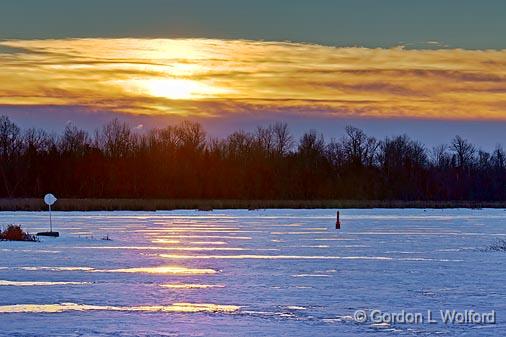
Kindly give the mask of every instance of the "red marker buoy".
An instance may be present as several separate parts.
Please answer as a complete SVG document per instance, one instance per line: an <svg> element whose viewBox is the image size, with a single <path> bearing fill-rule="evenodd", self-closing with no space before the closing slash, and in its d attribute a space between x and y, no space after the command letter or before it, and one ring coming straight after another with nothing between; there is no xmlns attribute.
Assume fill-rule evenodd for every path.
<svg viewBox="0 0 506 337"><path fill-rule="evenodd" d="M341 225L340 220L340 213L341 212L337 211L336 216L336 229L340 229Z"/></svg>

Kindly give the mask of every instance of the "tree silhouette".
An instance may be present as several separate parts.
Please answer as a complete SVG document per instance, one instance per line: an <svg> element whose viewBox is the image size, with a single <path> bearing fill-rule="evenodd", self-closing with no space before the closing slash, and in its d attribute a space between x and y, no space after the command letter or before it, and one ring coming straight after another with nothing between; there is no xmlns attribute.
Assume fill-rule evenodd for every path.
<svg viewBox="0 0 506 337"><path fill-rule="evenodd" d="M455 200L506 200L506 154L500 144L489 154L458 135L447 145L439 145L429 150L422 144L405 135L378 140L351 126L345 128L344 136L326 142L323 135L314 130L306 132L296 144L285 122L258 127L254 132L235 131L226 138L209 138L200 124L188 121L158 129L141 132L116 119L91 134L73 125L67 125L60 136L38 129L22 130L3 115L0 119L0 197L38 197L49 190L63 197L88 198L181 198L226 199L308 199Z"/></svg>

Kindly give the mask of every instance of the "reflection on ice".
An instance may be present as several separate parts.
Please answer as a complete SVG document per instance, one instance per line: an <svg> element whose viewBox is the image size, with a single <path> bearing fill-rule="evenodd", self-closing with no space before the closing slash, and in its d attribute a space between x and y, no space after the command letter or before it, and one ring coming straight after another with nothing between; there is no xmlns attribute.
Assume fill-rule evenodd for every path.
<svg viewBox="0 0 506 337"><path fill-rule="evenodd" d="M323 234L327 234L326 232L318 231L314 231L308 230L306 231L301 231L283 232L278 231L274 232L271 232L272 235L308 235Z"/></svg>
<svg viewBox="0 0 506 337"><path fill-rule="evenodd" d="M165 230L153 231L149 232L153 234L160 233L185 233L189 232L208 233L259 233L262 231L254 230L250 230L230 229L163 229Z"/></svg>
<svg viewBox="0 0 506 337"><path fill-rule="evenodd" d="M179 289L196 289L215 288L223 288L224 286L225 285L213 284L197 284L181 283L177 283L175 284L161 284L160 286L164 288Z"/></svg>
<svg viewBox="0 0 506 337"><path fill-rule="evenodd" d="M294 310L306 310L307 308L301 306L297 306L293 305L291 306L287 306L287 309Z"/></svg>
<svg viewBox="0 0 506 337"><path fill-rule="evenodd" d="M356 239L346 238L333 237L329 238L322 238L306 239L304 240L317 241L357 241Z"/></svg>
<svg viewBox="0 0 506 337"><path fill-rule="evenodd" d="M238 231L241 227L221 227L205 225L201 225L197 226L191 226L179 227L171 226L167 228L149 229L140 230L136 230L136 232L142 232L150 234L157 233L162 233L176 231L200 231L204 232L209 231Z"/></svg>
<svg viewBox="0 0 506 337"><path fill-rule="evenodd" d="M300 245L298 246L291 246L289 247L298 248L327 248L331 247L328 245Z"/></svg>
<svg viewBox="0 0 506 337"><path fill-rule="evenodd" d="M48 250L22 249L7 249L3 248L5 249L0 249L0 251L5 252L13 252L32 253L44 253L57 254L62 252L60 251L52 250Z"/></svg>
<svg viewBox="0 0 506 337"><path fill-rule="evenodd" d="M81 249L96 249L101 250L99 249L126 250L169 250L192 251L237 251L250 250L245 248L231 247L177 247L171 246L167 247L161 246L78 246L74 248ZM272 249L258 249L261 250L274 250Z"/></svg>
<svg viewBox="0 0 506 337"><path fill-rule="evenodd" d="M19 267L14 269L18 269L32 271L80 271L98 273L137 273L160 274L185 275L194 275L213 274L218 272L214 269L196 268L189 268L178 266L158 266L156 267L139 267L129 268L107 269L97 269L89 267Z"/></svg>
<svg viewBox="0 0 506 337"><path fill-rule="evenodd" d="M212 269L205 269L189 268L177 266L160 266L158 267L150 267L128 268L115 269L103 270L96 270L106 272L131 273L138 273L161 274L186 275L192 275L213 274L218 272Z"/></svg>
<svg viewBox="0 0 506 337"><path fill-rule="evenodd" d="M0 313L57 313L69 311L127 311L150 312L173 312L188 313L209 312L207 313L233 312L239 310L240 306L231 305L209 304L205 303L201 304L189 303L176 303L164 306L160 305L150 306L111 306L91 305L71 303L62 303L58 304L26 304L6 305L0 306Z"/></svg>
<svg viewBox="0 0 506 337"><path fill-rule="evenodd" d="M255 255L251 254L233 255L189 255L167 254L160 254L161 257L175 259L274 259L284 259L317 260L374 260L397 261L423 261L446 262L461 262L464 260L454 259L443 259L425 258L421 257L417 258L401 258L382 256L340 256L296 255Z"/></svg>
<svg viewBox="0 0 506 337"><path fill-rule="evenodd" d="M167 254L160 254L160 256L165 258L180 259L307 259L311 260L318 259L327 259L336 260L347 259L380 260L395 260L395 258L383 256L338 256L298 255L255 255L251 254L233 255L189 255Z"/></svg>
<svg viewBox="0 0 506 337"><path fill-rule="evenodd" d="M187 244L204 245L227 245L227 242L221 241L194 241L192 242L187 242Z"/></svg>
<svg viewBox="0 0 506 337"><path fill-rule="evenodd" d="M180 234L182 235L165 235L161 236L161 238L172 239L172 238L179 239L184 239L186 238L191 239L196 238L215 239L219 239L240 240L250 240L253 238L246 236L232 236L212 235L184 235Z"/></svg>
<svg viewBox="0 0 506 337"><path fill-rule="evenodd" d="M351 316L356 309L370 310L372 304L387 311L402 307L408 297L412 307L424 310L446 300L459 307L469 303L483 307L478 309L496 308L502 318L504 254L480 251L505 235L506 212L497 210L484 211L481 219L472 220L467 216L458 221L450 219L446 222L421 216L414 222L408 217L389 216L387 220L369 214L424 214L417 210L347 210L342 213L364 214L362 219L344 216L342 230L334 230L335 212L328 210L273 210L254 212L224 210L204 215L193 211L146 212L137 217L138 212L59 213L62 237L57 240L42 239L38 244L0 242L0 255L5 255L0 261L0 319L4 331L33 336L43 333L47 335L104 335L119 327L119 334L156 335L218 335L222 331L213 331L212 327L227 326L232 335L263 335L360 336L389 331L374 329L368 324L353 324ZM45 213L1 213L2 223L21 222L31 231L45 221ZM422 325L408 332L435 336L437 330L445 329L447 335L459 335L463 331L461 326ZM99 238L110 232L114 241L84 240L71 233L87 230ZM504 336L505 326L470 327L476 332L489 327L491 336ZM427 210L429 214L473 214L471 210ZM164 312L234 312L230 315L161 314ZM492 221L485 215L489 213L502 216ZM46 313L69 312L51 315L49 325ZM45 251L58 251L58 254L37 254ZM465 284L455 285L455 280L466 280ZM486 224L476 228L477 222ZM24 313L11 315L7 312Z"/></svg>
<svg viewBox="0 0 506 337"><path fill-rule="evenodd" d="M162 239L155 239L150 241L153 243L158 243L171 244L175 244L180 243L180 240L176 240Z"/></svg>
<svg viewBox="0 0 506 337"><path fill-rule="evenodd" d="M87 267L72 267L74 266L69 267L49 266L35 266L31 267L20 267L16 269L19 269L29 271L37 271L41 270L46 271L93 271L94 269L95 268Z"/></svg>
<svg viewBox="0 0 506 337"><path fill-rule="evenodd" d="M49 286L70 285L80 285L91 284L91 282L77 282L55 281L18 281L0 280L0 286Z"/></svg>

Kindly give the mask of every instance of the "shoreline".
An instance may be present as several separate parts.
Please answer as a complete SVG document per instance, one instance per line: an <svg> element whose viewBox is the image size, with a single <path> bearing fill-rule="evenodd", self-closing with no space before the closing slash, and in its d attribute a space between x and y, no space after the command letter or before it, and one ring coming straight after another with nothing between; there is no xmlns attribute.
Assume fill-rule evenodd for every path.
<svg viewBox="0 0 506 337"><path fill-rule="evenodd" d="M389 200L245 200L223 199L96 199L79 199L63 198L58 200L54 208L55 211L105 211L124 210L139 211L176 210L191 209L205 211L216 209L247 209L251 210L260 209L348 209L352 208L359 209L382 208L431 208L435 209L450 208L468 208L472 209L489 208L506 208L506 201L411 201ZM14 198L10 199L0 198L0 211L46 211L47 207L41 198Z"/></svg>

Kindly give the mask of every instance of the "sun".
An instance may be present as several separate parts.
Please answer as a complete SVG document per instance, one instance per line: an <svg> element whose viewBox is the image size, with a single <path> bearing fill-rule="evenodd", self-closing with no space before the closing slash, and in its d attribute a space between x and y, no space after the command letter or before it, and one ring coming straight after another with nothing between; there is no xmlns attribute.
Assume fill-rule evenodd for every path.
<svg viewBox="0 0 506 337"><path fill-rule="evenodd" d="M206 98L216 96L230 91L204 83L199 81L187 79L167 78L155 78L153 79L133 79L122 83L122 85L125 89L154 97L159 97L174 100L190 100Z"/></svg>
<svg viewBox="0 0 506 337"><path fill-rule="evenodd" d="M149 95L159 97L163 97L176 100L182 100L196 98L210 90L204 85L192 80L180 79L156 79L154 80L147 80L143 85Z"/></svg>

